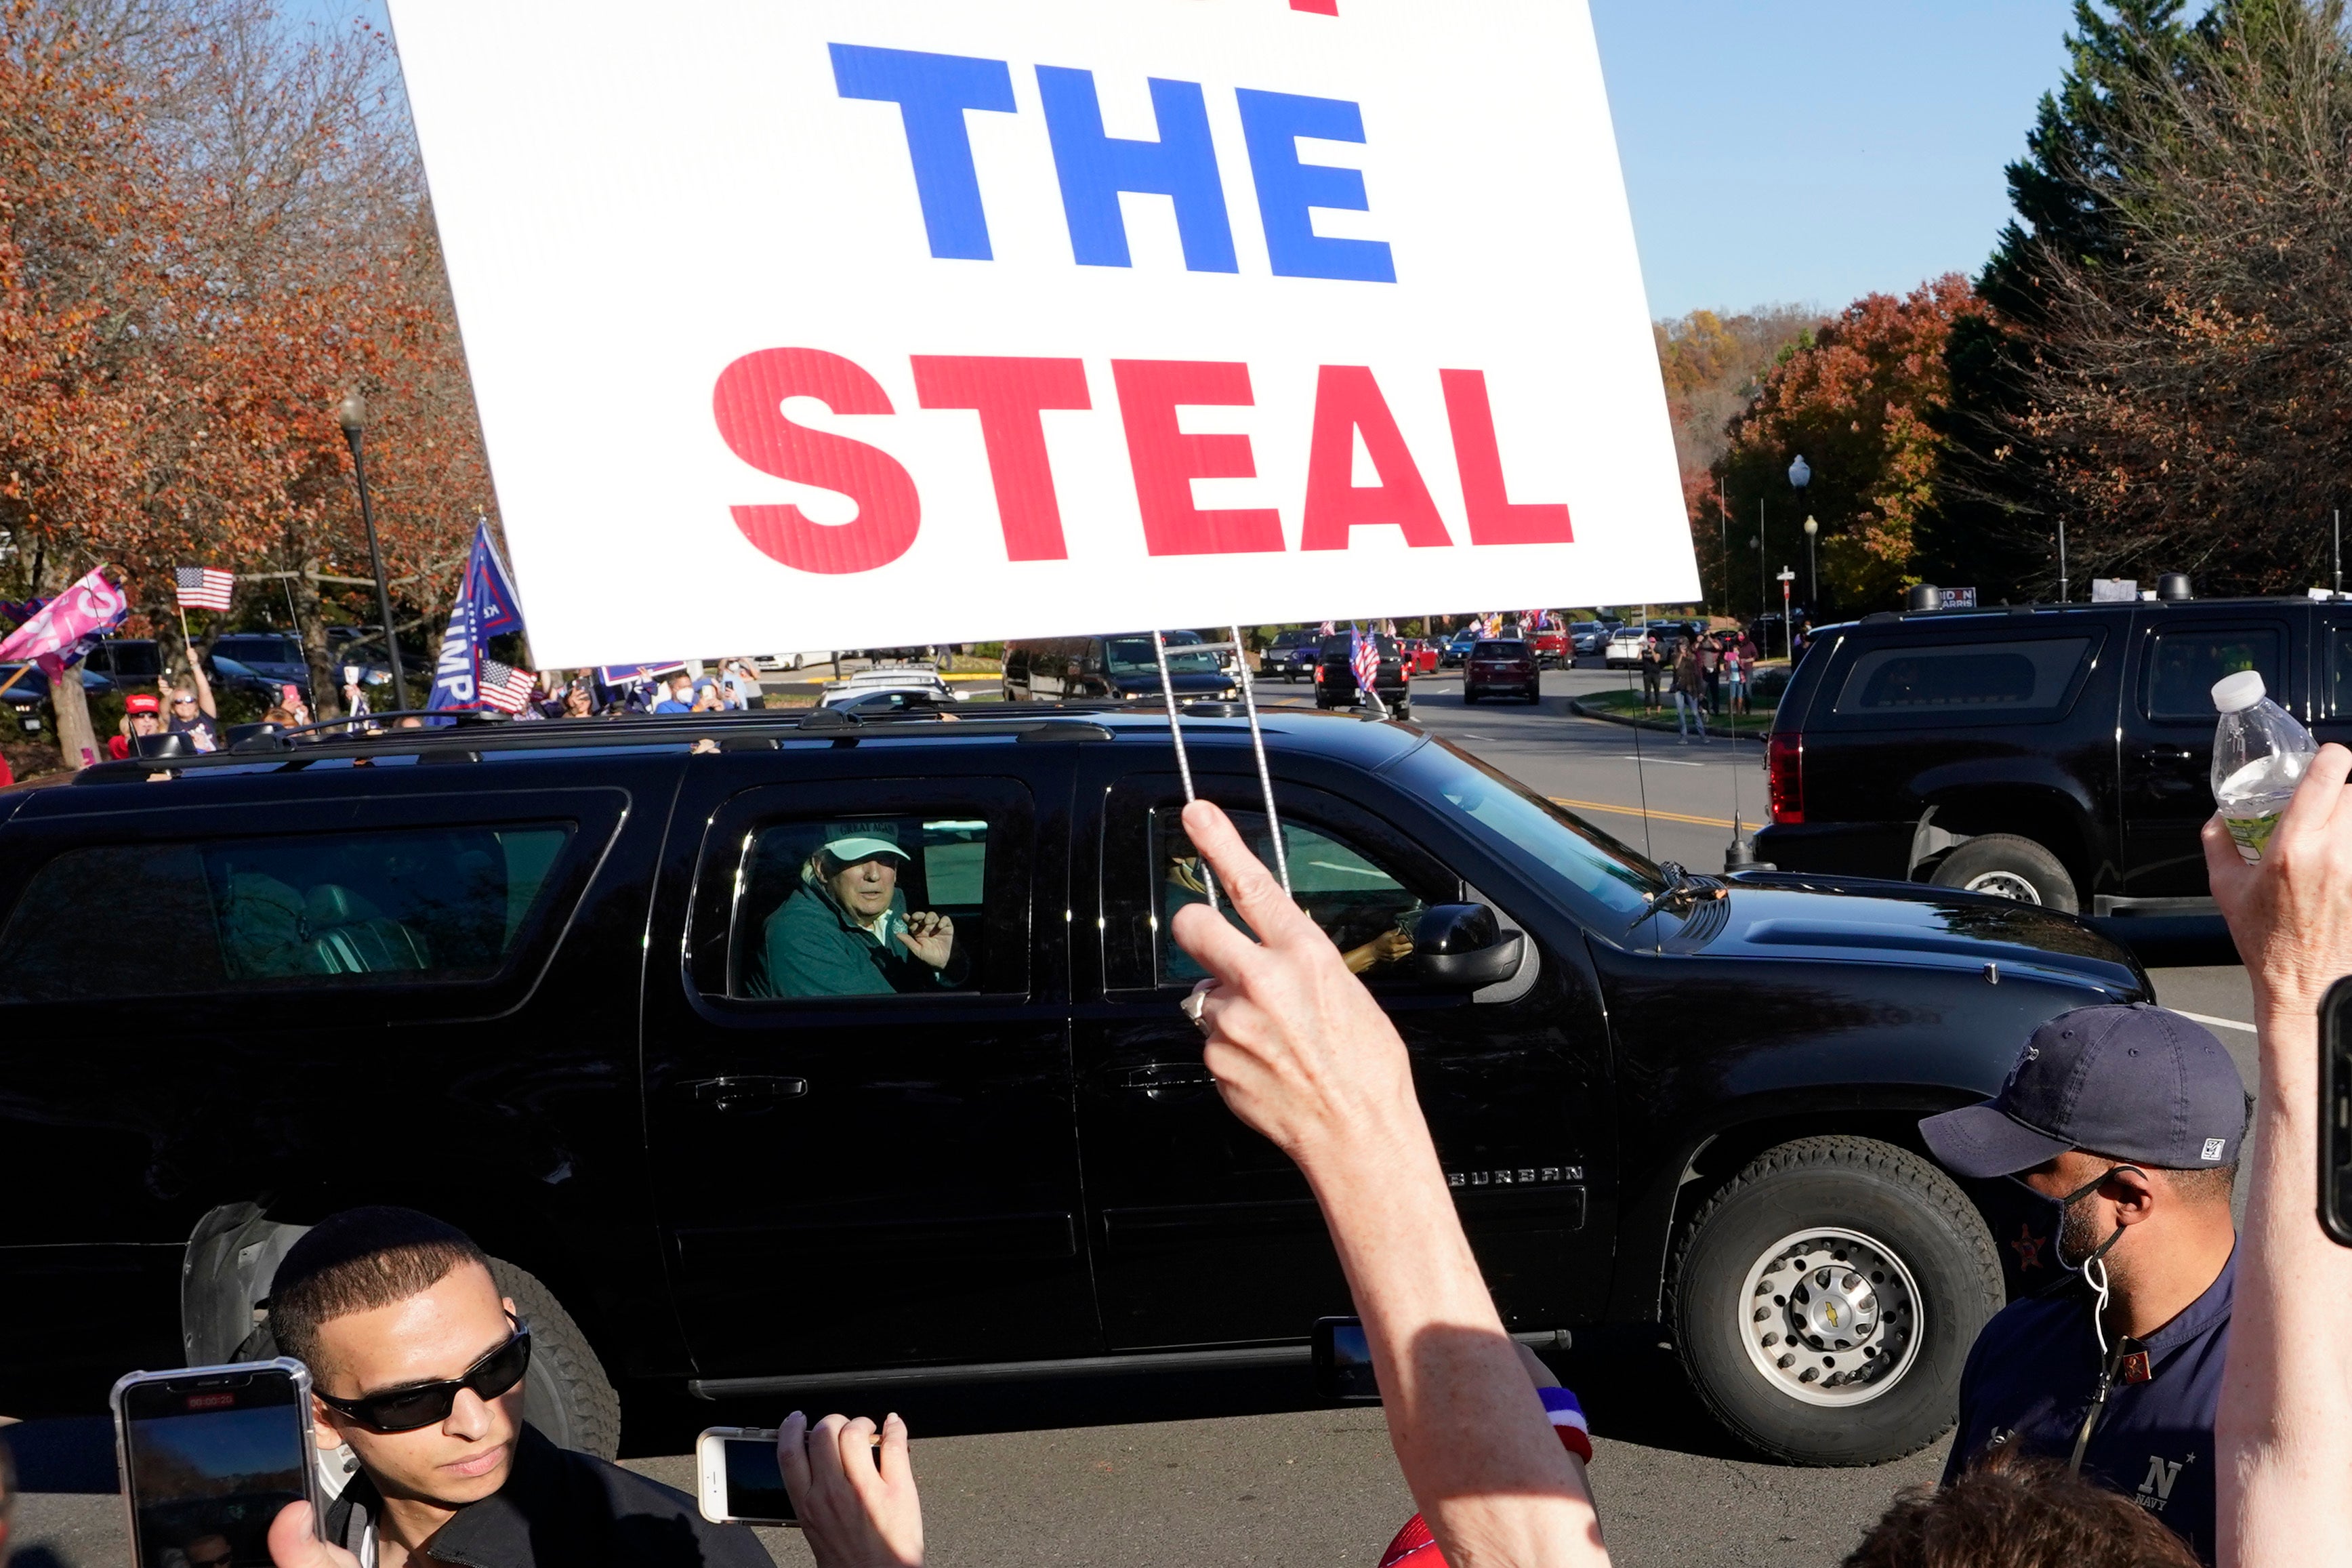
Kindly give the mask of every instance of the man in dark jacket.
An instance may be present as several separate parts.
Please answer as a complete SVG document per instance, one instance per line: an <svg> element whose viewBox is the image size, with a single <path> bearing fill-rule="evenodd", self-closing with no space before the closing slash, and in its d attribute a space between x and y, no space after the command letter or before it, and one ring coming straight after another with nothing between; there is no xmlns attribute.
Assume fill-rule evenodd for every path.
<svg viewBox="0 0 2352 1568"><path fill-rule="evenodd" d="M2055 1288L2014 1300L1982 1329L1963 1368L1958 1427L1944 1478L1948 1485L1991 1449L2011 1447L2061 1461L2152 1513L2208 1563L2217 1552L2215 1424L2228 1350L2236 1268L2231 1194L2249 1105L2236 1065L2211 1033L2184 1016L2145 1005L2083 1007L2050 1018L2032 1034L1997 1099L1929 1118L1919 1125L1927 1146L1948 1169L1978 1180L2013 1175L2058 1209L2053 1261L2068 1273Z"/></svg>
<svg viewBox="0 0 2352 1568"><path fill-rule="evenodd" d="M280 1348L312 1370L316 1437L322 1450L348 1444L361 1468L329 1512L326 1545L316 1539L310 1503L289 1504L269 1532L278 1568L406 1568L407 1563L511 1568L773 1568L770 1554L746 1528L709 1524L688 1496L588 1454L560 1449L521 1420L531 1331L494 1284L487 1258L464 1233L413 1210L377 1206L334 1215L297 1240L273 1279L268 1325Z"/></svg>

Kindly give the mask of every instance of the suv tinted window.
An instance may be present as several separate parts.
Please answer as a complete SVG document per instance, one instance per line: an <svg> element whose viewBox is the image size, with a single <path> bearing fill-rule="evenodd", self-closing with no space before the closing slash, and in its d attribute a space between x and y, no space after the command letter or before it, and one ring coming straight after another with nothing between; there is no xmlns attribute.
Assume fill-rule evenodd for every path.
<svg viewBox="0 0 2352 1568"><path fill-rule="evenodd" d="M2210 688L2224 676L2249 668L2259 670L2269 691L2275 696L2285 692L2280 632L2273 627L2187 627L2158 632L2151 640L2145 690L2145 710L2150 719L2213 723L2216 716Z"/></svg>
<svg viewBox="0 0 2352 1568"><path fill-rule="evenodd" d="M89 662L93 667L110 673L120 679L154 679L160 675L161 666L158 647L152 641L131 640L100 643L92 648Z"/></svg>
<svg viewBox="0 0 2352 1568"><path fill-rule="evenodd" d="M1475 657L1483 658L1524 658L1528 657L1528 647L1524 641L1487 640L1477 644L1474 651Z"/></svg>
<svg viewBox="0 0 2352 1568"><path fill-rule="evenodd" d="M752 834L737 876L729 993L740 997L803 999L1018 989L1024 964L1011 961L992 977L989 956L991 878L1003 873L991 862L992 823L984 816L915 816L872 818L827 817L762 825Z"/></svg>
<svg viewBox="0 0 2352 1568"><path fill-rule="evenodd" d="M501 970L539 903L572 828L547 825L519 827L415 830L85 848L58 856L33 877L0 940L0 1003L199 994L230 989L361 986L382 980L450 982L487 980Z"/></svg>
<svg viewBox="0 0 2352 1568"><path fill-rule="evenodd" d="M1111 675L1158 674L1158 653L1150 636L1136 637L1116 637L1106 639L1104 645ZM1215 674L1221 668L1213 654L1197 650L1201 640L1194 633L1164 636L1169 672L1172 674Z"/></svg>
<svg viewBox="0 0 2352 1568"><path fill-rule="evenodd" d="M303 655L292 639L279 637L232 636L218 639L210 650L215 657L226 657L242 663L257 661L291 664L303 662Z"/></svg>
<svg viewBox="0 0 2352 1568"><path fill-rule="evenodd" d="M1368 857L1324 830L1286 817L1281 827L1291 886L1296 900L1348 957L1350 969L1369 983L1406 976L1396 962L1411 952L1410 934L1428 902ZM1181 824L1181 807L1163 807L1151 813L1151 862L1156 870L1158 901L1153 923L1156 978L1160 985L1191 984L1207 973L1172 939L1172 920L1183 905L1208 901L1198 857ZM1228 814L1254 852L1268 866L1274 865L1264 814L1237 811ZM1239 928L1248 930L1220 889L1216 909Z"/></svg>
<svg viewBox="0 0 2352 1568"><path fill-rule="evenodd" d="M1884 647L1861 652L1851 668L1833 710L1841 714L1868 713L1906 717L1943 717L1996 721L2031 713L2054 715L2067 700L2092 642L2087 637L1996 643Z"/></svg>
<svg viewBox="0 0 2352 1568"><path fill-rule="evenodd" d="M1318 656L1323 662L1343 664L1352 657L1353 646L1349 634L1335 634L1322 638ZM1375 642L1378 658L1383 660L1396 660L1400 656L1397 640L1391 636L1375 634L1369 640Z"/></svg>
<svg viewBox="0 0 2352 1568"><path fill-rule="evenodd" d="M2329 626L2326 670L2326 712L2332 717L2352 717L2352 625L2338 624Z"/></svg>

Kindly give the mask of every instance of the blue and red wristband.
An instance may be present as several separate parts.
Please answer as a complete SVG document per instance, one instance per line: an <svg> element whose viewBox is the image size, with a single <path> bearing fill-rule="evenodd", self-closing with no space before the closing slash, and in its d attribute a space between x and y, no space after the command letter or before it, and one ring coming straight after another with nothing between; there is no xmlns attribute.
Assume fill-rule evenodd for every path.
<svg viewBox="0 0 2352 1568"><path fill-rule="evenodd" d="M1564 1446L1589 1465L1592 1459L1592 1450L1587 1419L1574 1394L1565 1387L1547 1386L1538 1390L1548 1416Z"/></svg>

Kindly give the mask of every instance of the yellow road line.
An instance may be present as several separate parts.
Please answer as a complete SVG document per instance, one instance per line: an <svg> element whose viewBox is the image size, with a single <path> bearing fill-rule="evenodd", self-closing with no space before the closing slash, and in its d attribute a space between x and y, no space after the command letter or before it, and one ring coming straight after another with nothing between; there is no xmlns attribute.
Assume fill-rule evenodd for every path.
<svg viewBox="0 0 2352 1568"><path fill-rule="evenodd" d="M1646 815L1638 807L1557 797L1549 797L1555 803L1580 811L1587 810L1638 816ZM1736 825L1729 819L1681 814L1654 809L1645 814L1661 820L1700 826L1731 828Z"/></svg>

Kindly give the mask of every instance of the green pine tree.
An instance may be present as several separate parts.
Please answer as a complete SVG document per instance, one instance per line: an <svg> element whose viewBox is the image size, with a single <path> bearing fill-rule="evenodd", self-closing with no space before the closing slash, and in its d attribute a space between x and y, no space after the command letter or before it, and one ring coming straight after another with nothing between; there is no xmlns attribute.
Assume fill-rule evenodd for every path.
<svg viewBox="0 0 2352 1568"><path fill-rule="evenodd" d="M2122 227L2104 191L2131 151L2109 139L2105 109L2147 71L2187 69L2195 39L2216 29L2230 0L2192 26L2182 21L2185 0L2075 0L2068 72L2058 89L2042 98L2024 158L2007 167L2013 212L1976 285L1996 315L1957 322L1947 353L1954 396L1937 426L1947 445L1935 506L1916 531L1919 567L1928 581L1977 584L1985 602L2048 595L2056 579L2055 503L2031 458L2009 448L2001 429L2024 404L2016 367L2032 351L2032 336L2045 314L2040 265L2048 251L2093 267L2116 257Z"/></svg>

